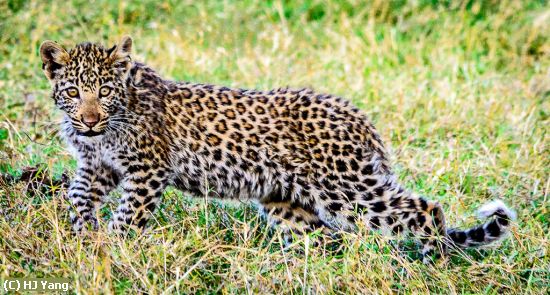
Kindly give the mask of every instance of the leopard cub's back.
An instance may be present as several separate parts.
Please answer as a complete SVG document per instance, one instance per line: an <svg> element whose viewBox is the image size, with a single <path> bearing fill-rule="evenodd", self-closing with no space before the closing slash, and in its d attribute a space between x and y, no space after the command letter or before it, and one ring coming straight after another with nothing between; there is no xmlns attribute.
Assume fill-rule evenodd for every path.
<svg viewBox="0 0 550 295"><path fill-rule="evenodd" d="M387 172L389 168L384 148L378 135L364 114L344 99L330 95L319 94L307 89L294 90L288 89L279 89L266 92L231 88L201 84L165 82L166 92L161 97L157 91L146 94L150 86L132 91L143 96L151 95L150 100L158 99L165 124L164 128L168 129L166 141L171 149L169 158L174 171L174 182L181 188L196 194L211 193L223 198L260 199L277 190L287 191L292 196L302 191L297 181L304 182L308 179L318 179L328 176L333 178L356 173L376 158L376 169Z"/></svg>

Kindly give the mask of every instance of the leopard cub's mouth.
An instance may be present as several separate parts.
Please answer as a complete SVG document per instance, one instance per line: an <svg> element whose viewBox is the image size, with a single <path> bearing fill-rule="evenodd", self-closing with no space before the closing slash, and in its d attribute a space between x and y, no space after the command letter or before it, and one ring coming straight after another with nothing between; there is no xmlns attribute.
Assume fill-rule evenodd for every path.
<svg viewBox="0 0 550 295"><path fill-rule="evenodd" d="M91 129L87 131L77 131L78 135L89 137L93 137L95 136L102 135L104 132L104 130L99 131L95 131Z"/></svg>

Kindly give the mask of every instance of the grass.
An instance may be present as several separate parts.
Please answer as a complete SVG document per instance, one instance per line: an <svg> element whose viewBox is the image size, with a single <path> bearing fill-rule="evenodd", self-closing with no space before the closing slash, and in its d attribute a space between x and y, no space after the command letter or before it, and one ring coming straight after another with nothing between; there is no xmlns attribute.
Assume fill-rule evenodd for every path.
<svg viewBox="0 0 550 295"><path fill-rule="evenodd" d="M0 180L0 277L64 277L73 279L75 293L179 292L184 293L428 293L547 294L550 288L549 225L550 154L549 150L550 74L550 6L544 1L374 1L366 4L361 1L205 1L165 1L115 2L2 0L0 6L0 172L6 176ZM465 227L477 223L472 213L481 203L499 197L517 210L519 217L510 238L494 249L468 250L430 267L413 258L413 253L395 251L391 239L363 231L344 236L343 251L336 253L308 246L309 237L299 241L288 251L282 251L278 233L269 231L254 209L246 204L237 206L186 198L176 191L168 191L148 233L123 240L109 235L103 230L79 238L71 235L60 178L64 171L71 175L75 165L56 132L61 115L49 97L49 85L41 71L37 47L46 39L55 40L68 47L85 40L114 44L124 33L134 36L134 59L148 63L168 78L264 89L284 86L307 87L344 96L368 113L390 149L397 172L405 186L444 204L448 224ZM108 203L104 221L115 205L114 201ZM28 167L39 167L39 171L29 176Z"/></svg>

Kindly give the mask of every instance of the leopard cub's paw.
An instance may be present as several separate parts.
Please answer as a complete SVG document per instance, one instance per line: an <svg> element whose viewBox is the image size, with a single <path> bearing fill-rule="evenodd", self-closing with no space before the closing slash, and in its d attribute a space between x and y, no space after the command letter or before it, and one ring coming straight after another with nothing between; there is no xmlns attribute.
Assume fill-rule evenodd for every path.
<svg viewBox="0 0 550 295"><path fill-rule="evenodd" d="M87 231L89 230L96 231L99 227L97 219L90 215L80 216L73 212L71 212L70 215L70 219L72 226L72 232L78 235L82 235Z"/></svg>

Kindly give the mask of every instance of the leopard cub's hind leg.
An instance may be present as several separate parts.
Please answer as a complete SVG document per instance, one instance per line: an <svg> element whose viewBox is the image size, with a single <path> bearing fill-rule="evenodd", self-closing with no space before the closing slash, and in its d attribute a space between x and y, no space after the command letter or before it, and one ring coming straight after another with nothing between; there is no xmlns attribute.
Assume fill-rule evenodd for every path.
<svg viewBox="0 0 550 295"><path fill-rule="evenodd" d="M428 201L404 189L389 178L382 181L378 181L369 190L353 193L349 192L345 193L338 191L326 192L325 195L335 196L347 196L346 200L332 198L324 210L332 215L342 224L348 222L350 226L355 227L360 224L372 230L379 230L384 234L401 234L412 233L421 243L421 253L424 263L430 263L432 255L441 255L446 253L446 233L444 216L441 206L438 202Z"/></svg>
<svg viewBox="0 0 550 295"><path fill-rule="evenodd" d="M447 250L446 230L445 223L444 214L440 203L433 201L425 201L424 199L420 198L418 203L422 204L426 202L427 206L425 207L421 205L420 209L417 213L417 225L415 233L419 236L422 247L421 251L422 259L425 264L432 263L432 257L434 254L437 258L446 254ZM423 225L421 221L424 221Z"/></svg>
<svg viewBox="0 0 550 295"><path fill-rule="evenodd" d="M261 212L266 215L268 223L272 226L278 228L282 231L284 242L286 246L290 245L293 240L293 235L301 236L301 235L310 233L320 229L323 234L327 235L331 233L330 229L319 217L315 210L312 206L308 206L291 201L275 200L265 199L260 202ZM313 242L318 244L318 241Z"/></svg>

